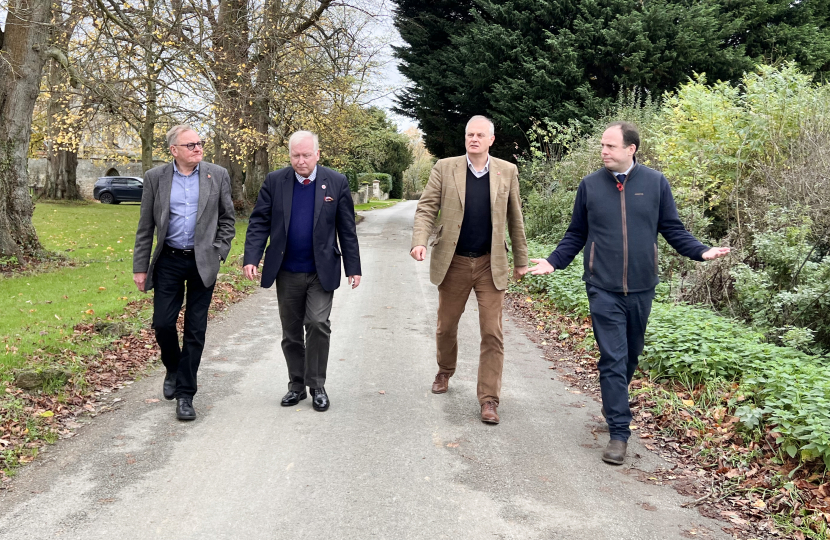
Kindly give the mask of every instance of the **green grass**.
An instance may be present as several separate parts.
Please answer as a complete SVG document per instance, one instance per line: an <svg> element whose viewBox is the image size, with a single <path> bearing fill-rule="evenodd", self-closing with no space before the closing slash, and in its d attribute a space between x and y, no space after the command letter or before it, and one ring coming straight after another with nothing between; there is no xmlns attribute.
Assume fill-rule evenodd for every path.
<svg viewBox="0 0 830 540"><path fill-rule="evenodd" d="M28 364L38 364L40 358L69 349L76 355L88 355L105 343L96 341L72 340L73 328L76 324L98 318L119 317L127 303L145 296L135 288L132 278L132 254L139 211L139 204L106 205L83 203L40 203L36 206L33 221L44 249L60 253L72 259L77 265L39 274L0 279L0 381L12 379L14 370ZM233 261L243 251L246 222L237 221L237 234L228 260Z"/></svg>
<svg viewBox="0 0 830 540"><path fill-rule="evenodd" d="M366 203L358 205L355 205L355 211L365 211L369 210L380 209L390 207L402 201L402 199L390 199L382 201L376 200L373 199Z"/></svg>

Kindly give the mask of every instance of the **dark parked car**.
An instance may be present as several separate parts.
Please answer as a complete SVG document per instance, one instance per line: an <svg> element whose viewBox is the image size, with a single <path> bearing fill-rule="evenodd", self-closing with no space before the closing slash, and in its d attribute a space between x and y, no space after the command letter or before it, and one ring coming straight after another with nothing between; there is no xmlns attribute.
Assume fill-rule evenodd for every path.
<svg viewBox="0 0 830 540"><path fill-rule="evenodd" d="M143 179L136 177L100 177L96 182L94 187L93 194L94 198L105 204L117 204L121 202L140 202L142 198L143 188Z"/></svg>

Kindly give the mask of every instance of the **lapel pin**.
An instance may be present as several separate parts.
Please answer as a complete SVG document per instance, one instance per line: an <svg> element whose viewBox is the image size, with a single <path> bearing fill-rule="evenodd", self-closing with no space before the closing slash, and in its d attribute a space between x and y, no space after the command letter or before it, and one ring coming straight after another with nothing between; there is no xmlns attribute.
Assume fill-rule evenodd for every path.
<svg viewBox="0 0 830 540"><path fill-rule="evenodd" d="M209 175L208 173L207 178L210 179L211 177L210 173Z"/></svg>
<svg viewBox="0 0 830 540"><path fill-rule="evenodd" d="M326 189L326 185L324 184L322 185L321 186L322 189Z"/></svg>

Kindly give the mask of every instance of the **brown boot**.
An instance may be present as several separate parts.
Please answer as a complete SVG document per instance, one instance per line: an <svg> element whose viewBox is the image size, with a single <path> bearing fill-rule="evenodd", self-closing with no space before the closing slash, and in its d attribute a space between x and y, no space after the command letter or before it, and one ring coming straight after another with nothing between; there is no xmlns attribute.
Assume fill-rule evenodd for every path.
<svg viewBox="0 0 830 540"><path fill-rule="evenodd" d="M610 440L602 456L602 460L607 463L618 465L623 464L627 448L627 442L618 440Z"/></svg>
<svg viewBox="0 0 830 540"><path fill-rule="evenodd" d="M432 393L436 394L440 394L448 392L448 382L450 375L446 373L441 373L439 372L436 376L431 389Z"/></svg>
<svg viewBox="0 0 830 540"><path fill-rule="evenodd" d="M481 404L481 418L482 422L493 424L499 424L499 417L497 413L497 409L498 405L493 401L486 401Z"/></svg>

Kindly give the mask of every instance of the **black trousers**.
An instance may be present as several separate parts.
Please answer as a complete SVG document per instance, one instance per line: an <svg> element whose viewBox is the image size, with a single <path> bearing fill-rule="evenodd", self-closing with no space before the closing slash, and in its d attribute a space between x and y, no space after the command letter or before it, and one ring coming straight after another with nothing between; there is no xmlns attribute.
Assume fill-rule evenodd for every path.
<svg viewBox="0 0 830 540"><path fill-rule="evenodd" d="M586 283L594 333L600 352L600 359L598 363L602 400L611 440L627 441L631 433L629 427L632 417L629 405L628 387L632 379L638 364L638 359L644 348L644 336L655 293L654 289L647 291L627 294L611 292Z"/></svg>
<svg viewBox="0 0 830 540"><path fill-rule="evenodd" d="M195 256L163 251L156 262L154 272L154 302L153 325L157 341L161 350L162 361L168 372L177 374L175 397L193 397L197 391L197 373L205 343L205 336L209 309L215 284L205 287L198 273ZM183 343L180 348L176 324L186 293L186 303L184 321Z"/></svg>
<svg viewBox="0 0 830 540"><path fill-rule="evenodd" d="M322 388L325 383L331 331L330 316L334 292L324 290L316 273L299 273L279 271L276 281L279 312L283 333L282 348L287 365L289 377L288 389L297 392L305 390L306 385L310 388Z"/></svg>

